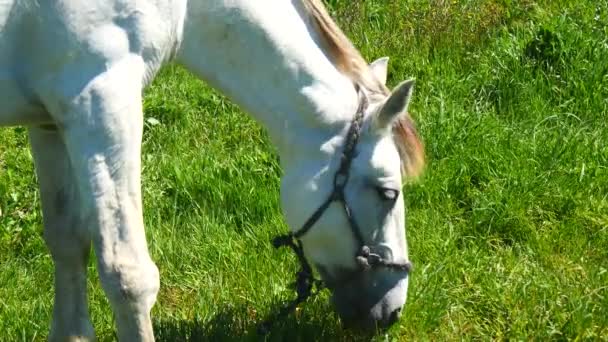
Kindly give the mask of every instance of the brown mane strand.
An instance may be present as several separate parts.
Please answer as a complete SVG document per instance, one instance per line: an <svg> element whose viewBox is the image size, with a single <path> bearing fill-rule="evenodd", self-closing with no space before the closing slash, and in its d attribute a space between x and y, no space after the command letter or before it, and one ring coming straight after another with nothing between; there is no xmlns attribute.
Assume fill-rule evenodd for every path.
<svg viewBox="0 0 608 342"><path fill-rule="evenodd" d="M354 83L359 84L364 87L372 93L381 94L386 96L390 94L390 90L374 76L367 62L330 16L321 0L300 0L311 22L322 40L323 47L328 51L330 59L339 71L352 79ZM416 130L414 122L408 113L396 122L393 127L393 139L399 152L401 159L403 175L409 178L416 178L421 174L424 168L425 160L424 148Z"/></svg>

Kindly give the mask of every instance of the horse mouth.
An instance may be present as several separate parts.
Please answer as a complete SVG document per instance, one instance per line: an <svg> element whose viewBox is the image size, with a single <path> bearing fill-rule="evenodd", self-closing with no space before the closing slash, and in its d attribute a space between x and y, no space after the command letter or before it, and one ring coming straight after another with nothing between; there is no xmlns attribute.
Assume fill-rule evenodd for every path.
<svg viewBox="0 0 608 342"><path fill-rule="evenodd" d="M331 291L331 303L341 320L343 327L352 330L363 332L376 332L388 328L397 322L401 316L402 310L406 300L407 272L397 272L385 269L379 269L365 270L340 268L329 271L324 267L316 266L327 288Z"/></svg>

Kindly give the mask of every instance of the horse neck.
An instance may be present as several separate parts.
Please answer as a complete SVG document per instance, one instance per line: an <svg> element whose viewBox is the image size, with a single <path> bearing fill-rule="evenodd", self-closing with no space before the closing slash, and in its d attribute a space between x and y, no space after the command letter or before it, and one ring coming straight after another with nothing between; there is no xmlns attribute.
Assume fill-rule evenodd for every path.
<svg viewBox="0 0 608 342"><path fill-rule="evenodd" d="M343 123L350 120L357 107L357 96L351 80L337 70L317 42L314 31L308 23L302 19L301 10L291 1L233 1L199 1L191 0L188 5L181 43L176 57L179 62L227 96L265 126L281 157L282 163L291 159L300 148L315 147L318 152L321 144L335 134L337 127L344 127Z"/></svg>

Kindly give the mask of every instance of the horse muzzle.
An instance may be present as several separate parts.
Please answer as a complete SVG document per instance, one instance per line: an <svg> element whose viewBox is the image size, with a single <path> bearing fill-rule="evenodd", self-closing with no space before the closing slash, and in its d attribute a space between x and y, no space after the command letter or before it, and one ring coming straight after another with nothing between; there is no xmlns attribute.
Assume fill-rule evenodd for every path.
<svg viewBox="0 0 608 342"><path fill-rule="evenodd" d="M370 332L384 329L389 327L399 320L401 313L406 301L408 281L408 273L385 269L375 269L362 272L357 272L350 275L343 281L329 280L328 284L332 293L331 300L345 328Z"/></svg>

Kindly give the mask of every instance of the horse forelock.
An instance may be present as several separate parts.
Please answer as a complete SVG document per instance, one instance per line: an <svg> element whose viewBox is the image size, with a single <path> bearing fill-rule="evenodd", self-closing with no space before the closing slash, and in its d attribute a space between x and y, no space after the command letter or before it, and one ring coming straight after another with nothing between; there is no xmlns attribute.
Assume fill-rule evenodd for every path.
<svg viewBox="0 0 608 342"><path fill-rule="evenodd" d="M424 147L416 129L414 122L408 112L393 124L393 138L401 159L402 171L403 175L410 179L414 179L421 175L425 165L425 158Z"/></svg>

